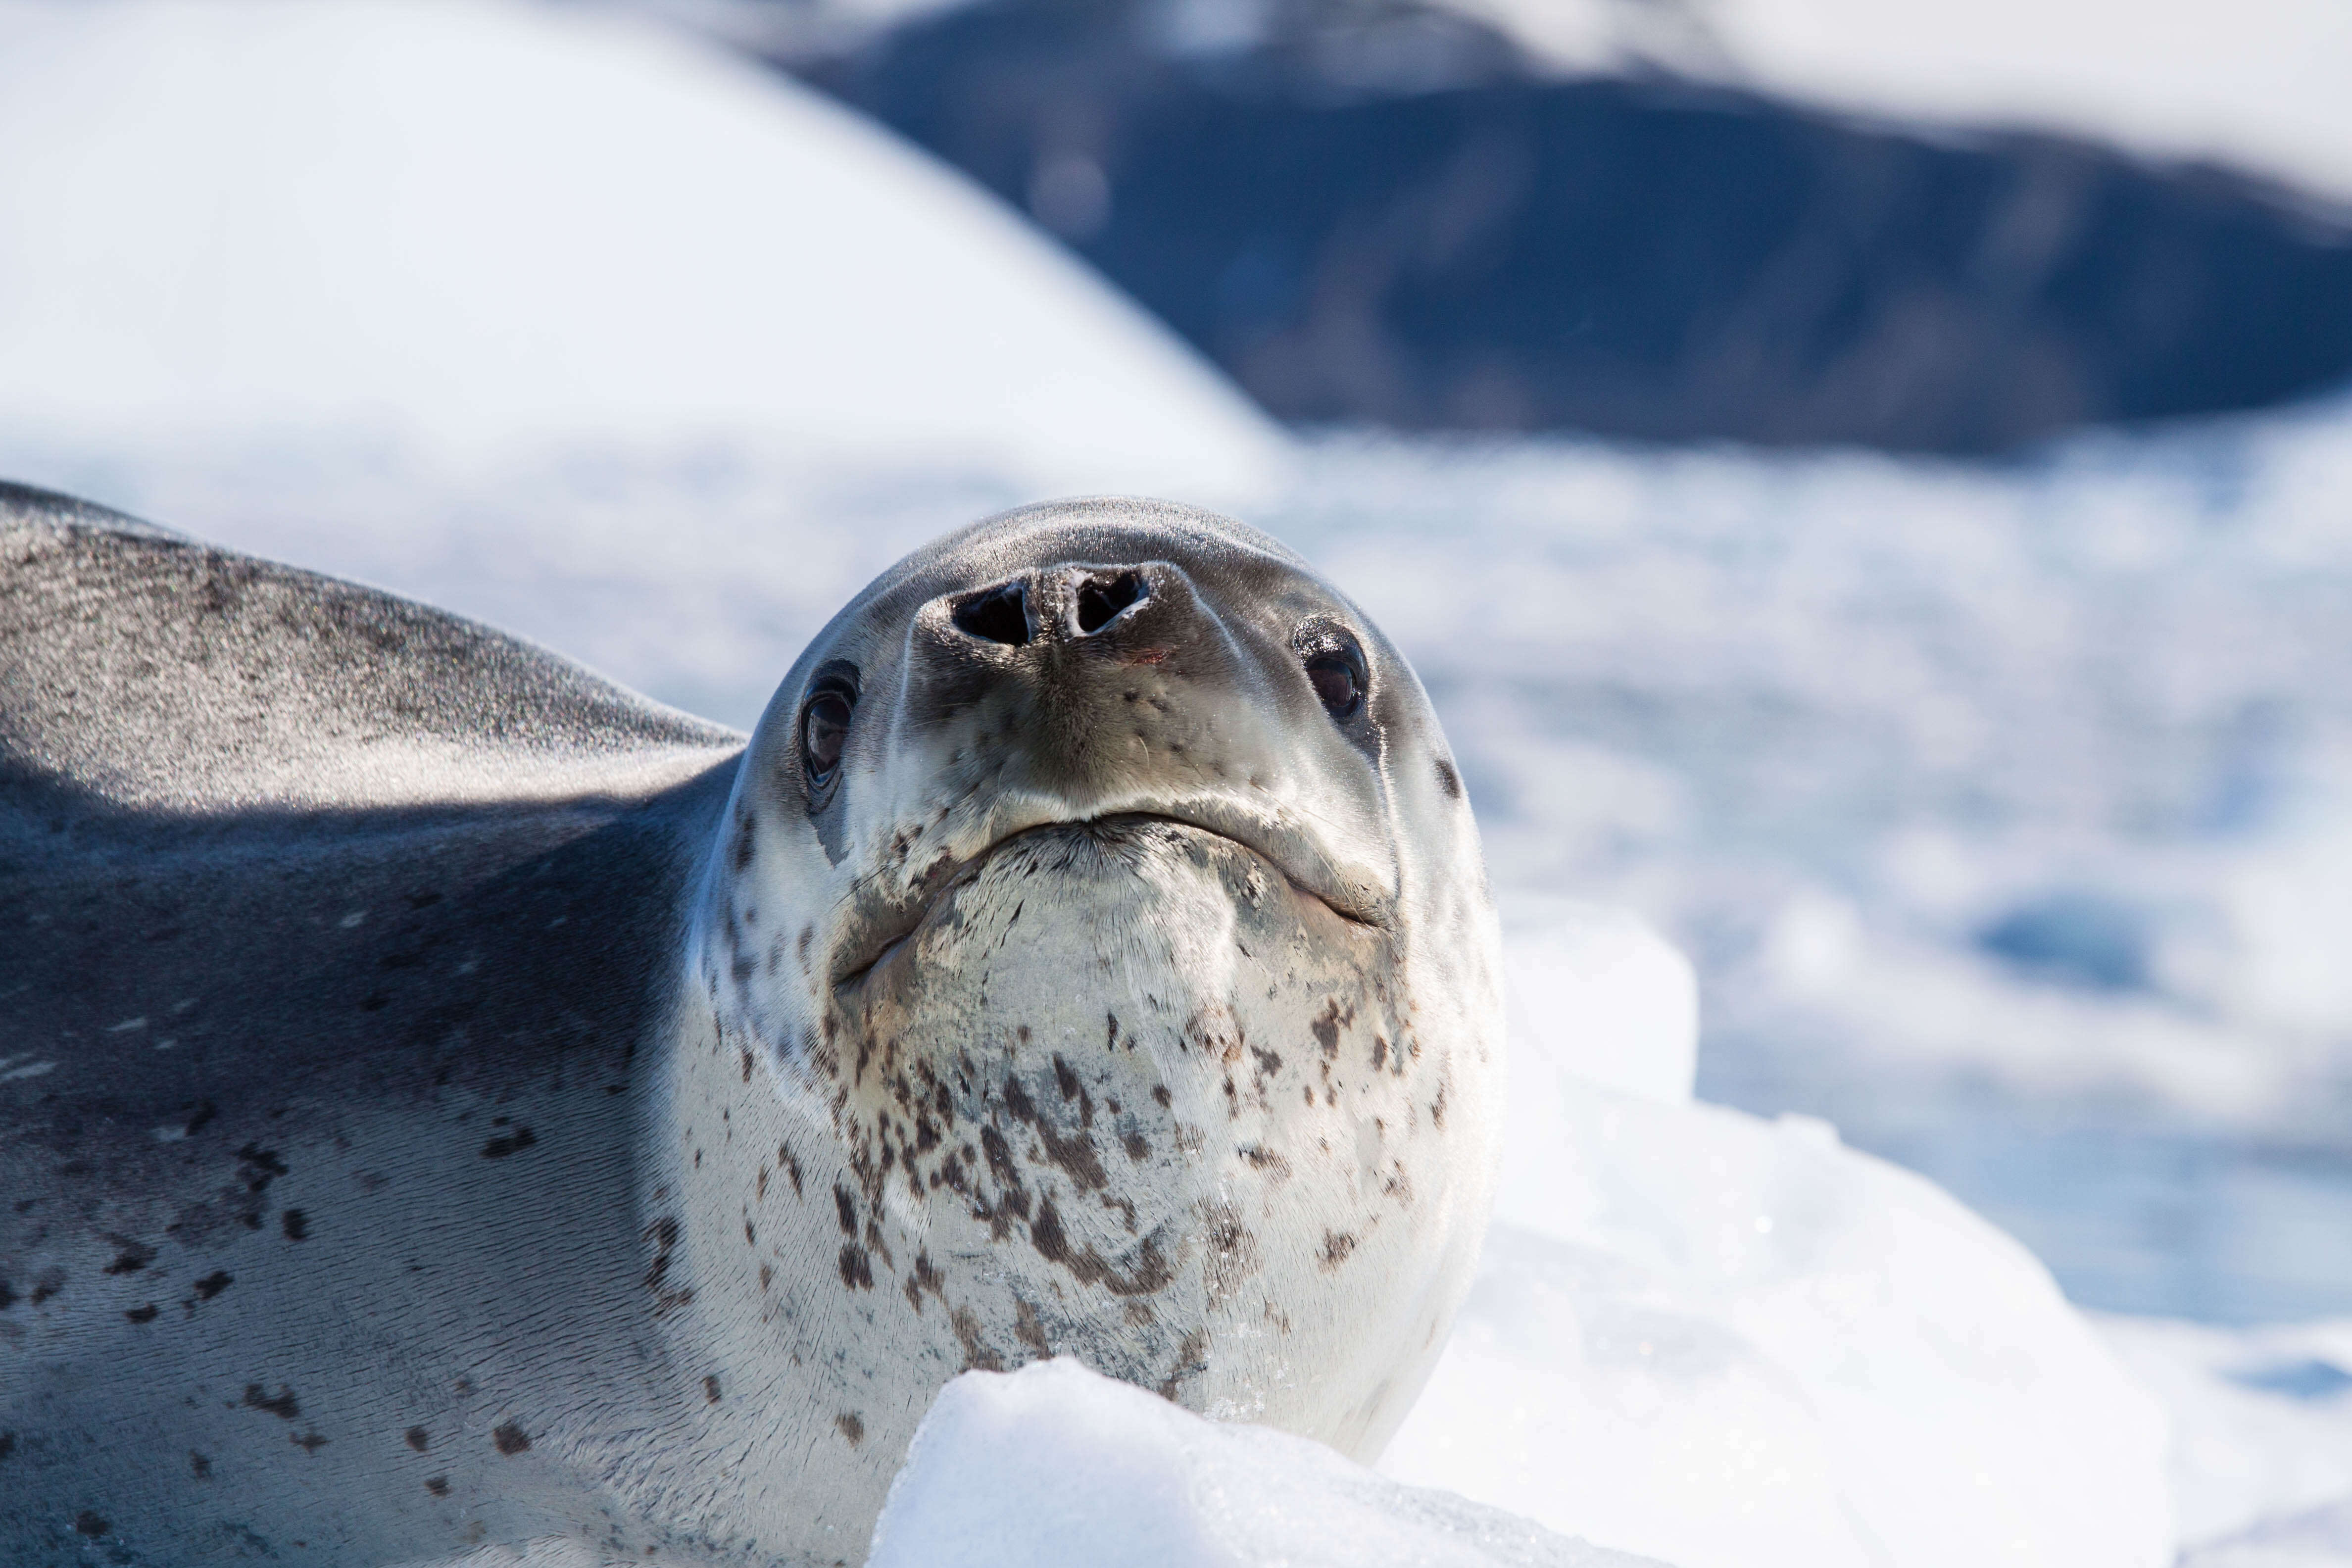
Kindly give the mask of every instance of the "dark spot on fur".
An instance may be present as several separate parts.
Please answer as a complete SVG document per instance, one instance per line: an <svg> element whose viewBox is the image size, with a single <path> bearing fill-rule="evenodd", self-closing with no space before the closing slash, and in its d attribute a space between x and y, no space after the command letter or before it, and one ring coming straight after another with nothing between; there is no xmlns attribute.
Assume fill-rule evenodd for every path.
<svg viewBox="0 0 2352 1568"><path fill-rule="evenodd" d="M1172 1369L1158 1389L1161 1396L1172 1401L1177 1398L1178 1386L1181 1380L1207 1370L1206 1355L1209 1341L1206 1331L1195 1330L1185 1337L1179 1346Z"/></svg>
<svg viewBox="0 0 2352 1568"><path fill-rule="evenodd" d="M154 1248L116 1238L120 1249L118 1256L102 1271L110 1276L125 1275L143 1269L156 1256Z"/></svg>
<svg viewBox="0 0 2352 1568"><path fill-rule="evenodd" d="M836 1184L834 1189L836 1205L838 1222L843 1234L854 1237L857 1233L856 1210L854 1197L844 1185Z"/></svg>
<svg viewBox="0 0 2352 1568"><path fill-rule="evenodd" d="M86 1537L96 1538L105 1536L110 1529L109 1521L93 1511L85 1510L79 1513L74 1521L74 1528L77 1532Z"/></svg>
<svg viewBox="0 0 2352 1568"><path fill-rule="evenodd" d="M213 1101L207 1100L200 1102L195 1106L189 1119L184 1125L184 1135L193 1136L208 1125L218 1116L217 1108Z"/></svg>
<svg viewBox="0 0 2352 1568"><path fill-rule="evenodd" d="M194 1450L189 1450L189 1458L192 1475L197 1479L208 1479L211 1474L211 1462L208 1458L200 1452Z"/></svg>
<svg viewBox="0 0 2352 1568"><path fill-rule="evenodd" d="M426 1430L421 1426L412 1426L404 1433L404 1440L409 1447L419 1453L426 1452L429 1445L429 1435Z"/></svg>
<svg viewBox="0 0 2352 1568"><path fill-rule="evenodd" d="M437 1498L446 1496L449 1490L449 1484L446 1476L438 1476L426 1479L424 1484L428 1492Z"/></svg>
<svg viewBox="0 0 2352 1568"><path fill-rule="evenodd" d="M903 1294L918 1313L921 1311L921 1296L926 1290L943 1301L944 1275L932 1263L925 1251L918 1251L913 1270L903 1284Z"/></svg>
<svg viewBox="0 0 2352 1568"><path fill-rule="evenodd" d="M836 1427L847 1442L854 1447L862 1444L864 1430L863 1421L856 1414L843 1414L836 1417Z"/></svg>
<svg viewBox="0 0 2352 1568"><path fill-rule="evenodd" d="M1449 760L1442 756L1434 759L1434 772L1440 787L1448 797L1458 800L1462 797L1463 788L1457 771Z"/></svg>
<svg viewBox="0 0 2352 1568"><path fill-rule="evenodd" d="M721 1383L716 1374L707 1374L702 1381L706 1398L706 1403L714 1405L721 1401Z"/></svg>
<svg viewBox="0 0 2352 1568"><path fill-rule="evenodd" d="M210 1301L234 1282L233 1277L222 1270L216 1270L211 1274L195 1281L194 1287L196 1300Z"/></svg>
<svg viewBox="0 0 2352 1568"><path fill-rule="evenodd" d="M1319 1265L1325 1272L1330 1271L1345 1261L1359 1244L1353 1234L1326 1230Z"/></svg>
<svg viewBox="0 0 2352 1568"><path fill-rule="evenodd" d="M1051 1059L1060 1094L1066 1101L1076 1099L1079 1091L1079 1081L1076 1073L1057 1052Z"/></svg>
<svg viewBox="0 0 2352 1568"><path fill-rule="evenodd" d="M1152 1096L1155 1102L1164 1109L1172 1106L1172 1095L1165 1084L1153 1086Z"/></svg>
<svg viewBox="0 0 2352 1568"><path fill-rule="evenodd" d="M672 1290L666 1288L671 1258L678 1238L678 1226L675 1217L662 1216L648 1226L644 1237L655 1243L656 1250L644 1279L645 1286L656 1296L656 1315L663 1315L693 1300L692 1289Z"/></svg>
<svg viewBox="0 0 2352 1568"><path fill-rule="evenodd" d="M1255 1047L1250 1047L1251 1053L1257 1062L1261 1070L1269 1076L1278 1074L1283 1065L1281 1057L1276 1053Z"/></svg>
<svg viewBox="0 0 2352 1568"><path fill-rule="evenodd" d="M16 1435L12 1432L0 1432L0 1461L5 1461L13 1453L16 1443Z"/></svg>
<svg viewBox="0 0 2352 1568"><path fill-rule="evenodd" d="M481 1151L481 1156L488 1159L500 1159L534 1145L537 1140L529 1126L513 1127L512 1132L494 1137L487 1142Z"/></svg>
<svg viewBox="0 0 2352 1568"><path fill-rule="evenodd" d="M1447 1097L1447 1084L1441 1080L1436 1094L1431 1105L1431 1114L1433 1126L1440 1131L1444 1129Z"/></svg>
<svg viewBox="0 0 2352 1568"><path fill-rule="evenodd" d="M386 993L378 992L369 994L361 1004L362 1010L373 1012L381 1010L388 1005L390 998Z"/></svg>
<svg viewBox="0 0 2352 1568"><path fill-rule="evenodd" d="M127 1321L134 1324L143 1324L152 1321L158 1315L159 1308L152 1303L128 1310L123 1314Z"/></svg>
<svg viewBox="0 0 2352 1568"><path fill-rule="evenodd" d="M314 1430L301 1435L291 1436L289 1440L298 1447L302 1447L307 1454L314 1455L318 1448L327 1445L330 1440L319 1435Z"/></svg>
<svg viewBox="0 0 2352 1568"><path fill-rule="evenodd" d="M1001 1187L1009 1193L1020 1192L1022 1186L1009 1145L1001 1133L992 1127L982 1127L981 1140L990 1171Z"/></svg>
<svg viewBox="0 0 2352 1568"><path fill-rule="evenodd" d="M1384 1037L1375 1034L1370 1057L1370 1064L1373 1070L1377 1072L1384 1068L1388 1052L1388 1045Z"/></svg>
<svg viewBox="0 0 2352 1568"><path fill-rule="evenodd" d="M5 1278L0 1278L0 1310L4 1310L13 1306L17 1298Z"/></svg>
<svg viewBox="0 0 2352 1568"><path fill-rule="evenodd" d="M1310 1029L1326 1058L1336 1058L1342 1021L1340 1005L1337 998L1328 998L1324 1012L1310 1023Z"/></svg>
<svg viewBox="0 0 2352 1568"><path fill-rule="evenodd" d="M266 1395L263 1384L247 1384L242 1402L247 1407L263 1411L290 1422L300 1414L293 1391L283 1384L275 1396Z"/></svg>
<svg viewBox="0 0 2352 1568"><path fill-rule="evenodd" d="M838 1260L839 1273L846 1288L870 1289L873 1286L873 1277L869 1255L860 1247L851 1242L841 1248Z"/></svg>
<svg viewBox="0 0 2352 1568"><path fill-rule="evenodd" d="M647 1228L645 1236L656 1243L656 1253L645 1278L645 1283L648 1289L658 1290L664 1283L678 1235L678 1225L674 1217L663 1216Z"/></svg>
<svg viewBox="0 0 2352 1568"><path fill-rule="evenodd" d="M1038 1116L1034 1106L1016 1079L1008 1075L1004 1082L1003 1089L1006 1108L1014 1117L1024 1122L1034 1122Z"/></svg>
<svg viewBox="0 0 2352 1568"><path fill-rule="evenodd" d="M492 1436L494 1446L501 1455L510 1457L528 1450L531 1447L530 1439L516 1421L509 1420L493 1430Z"/></svg>
<svg viewBox="0 0 2352 1568"><path fill-rule="evenodd" d="M1165 1288L1174 1276L1154 1240L1146 1237L1138 1249L1135 1265L1128 1274L1120 1275L1090 1246L1082 1253L1073 1252L1054 1201L1049 1194L1042 1199L1030 1227L1032 1246L1039 1255L1068 1270L1083 1284L1099 1284L1118 1297L1149 1294Z"/></svg>
<svg viewBox="0 0 2352 1568"><path fill-rule="evenodd" d="M1122 1143L1126 1152L1132 1162L1141 1163L1149 1154L1149 1144L1140 1133L1131 1130L1122 1134Z"/></svg>
<svg viewBox="0 0 2352 1568"><path fill-rule="evenodd" d="M1024 1299L1016 1304L1015 1336L1041 1357L1050 1354L1050 1347L1040 1318L1034 1305Z"/></svg>
<svg viewBox="0 0 2352 1568"><path fill-rule="evenodd" d="M964 1353L966 1370L1004 1371L1003 1360L982 1341L978 1318L969 1307L961 1307L952 1311L950 1321Z"/></svg>
<svg viewBox="0 0 2352 1568"><path fill-rule="evenodd" d="M239 1174L250 1191L257 1194L267 1188L276 1178L289 1173L289 1167L277 1152L261 1148L255 1142L249 1142L237 1151L236 1156L240 1163Z"/></svg>
<svg viewBox="0 0 2352 1568"><path fill-rule="evenodd" d="M1237 1151L1242 1158L1255 1169L1264 1173L1268 1173L1278 1178L1288 1177L1291 1170L1288 1161L1280 1153L1259 1145L1243 1145Z"/></svg>
<svg viewBox="0 0 2352 1568"><path fill-rule="evenodd" d="M298 1241L307 1238L307 1216L304 1210L289 1208L281 1214L281 1227L286 1239Z"/></svg>

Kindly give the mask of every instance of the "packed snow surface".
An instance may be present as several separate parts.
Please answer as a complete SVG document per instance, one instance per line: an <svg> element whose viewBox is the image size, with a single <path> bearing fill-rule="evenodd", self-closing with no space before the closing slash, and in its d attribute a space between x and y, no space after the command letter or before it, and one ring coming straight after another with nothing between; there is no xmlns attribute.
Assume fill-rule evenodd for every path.
<svg viewBox="0 0 2352 1568"><path fill-rule="evenodd" d="M968 1372L943 1389L919 1429L877 1530L868 1568L1644 1568L1640 1559L1601 1549L1447 1494L1402 1486L1306 1439L1255 1426L1216 1425L1149 1393L1056 1358L1011 1373Z"/></svg>
<svg viewBox="0 0 2352 1568"><path fill-rule="evenodd" d="M293 436L343 446L421 447L438 460L537 447L671 453L724 439L896 462L917 457L984 463L1046 491L1116 486L1244 493L1279 467L1279 434L1174 339L958 176L809 92L719 50L614 16L483 0L97 0L0 5L0 420L19 432L102 430L143 450Z"/></svg>

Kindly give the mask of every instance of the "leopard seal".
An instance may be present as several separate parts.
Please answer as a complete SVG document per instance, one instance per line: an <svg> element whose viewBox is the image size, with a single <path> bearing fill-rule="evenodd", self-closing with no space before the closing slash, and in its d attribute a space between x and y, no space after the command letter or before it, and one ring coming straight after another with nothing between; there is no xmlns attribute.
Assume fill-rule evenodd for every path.
<svg viewBox="0 0 2352 1568"><path fill-rule="evenodd" d="M861 1562L888 1483L931 1396L957 1373L1066 1354L1212 1415L1265 1423L1370 1458L1425 1379L1475 1264L1490 1201L1502 1058L1496 939L1474 821L1431 705L1404 661L1356 607L1266 535L1189 507L1105 499L1022 509L950 533L883 574L815 637L750 737L658 706L514 638L386 595L216 549L58 496L0 489L0 1558L13 1564L702 1561L808 1564Z"/></svg>

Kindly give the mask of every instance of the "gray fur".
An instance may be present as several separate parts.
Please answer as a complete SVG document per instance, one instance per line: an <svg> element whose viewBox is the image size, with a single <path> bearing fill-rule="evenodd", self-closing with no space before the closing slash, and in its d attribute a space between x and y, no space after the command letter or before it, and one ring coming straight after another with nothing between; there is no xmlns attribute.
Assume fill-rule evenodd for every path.
<svg viewBox="0 0 2352 1568"><path fill-rule="evenodd" d="M0 497L0 1552L8 1563L416 1563L513 1549L541 1561L856 1562L915 1422L956 1371L1068 1352L1212 1414L1266 1420L1370 1457L1427 1375L1484 1226L1500 1060L1491 923L1468 810L1418 684L1362 616L1271 541L1209 514L1141 502L1063 503L982 522L917 553L846 606L794 668L749 744L513 640L385 595L235 555L37 491ZM797 755L807 683L846 660L863 686L835 795L813 812ZM1292 645L1305 624L1344 626L1370 664L1369 713L1344 731L1315 702ZM958 595L1021 579L1043 626L1025 651L959 637L946 617ZM1092 565L1139 570L1151 592L1123 617L1081 637L1069 596Z"/></svg>

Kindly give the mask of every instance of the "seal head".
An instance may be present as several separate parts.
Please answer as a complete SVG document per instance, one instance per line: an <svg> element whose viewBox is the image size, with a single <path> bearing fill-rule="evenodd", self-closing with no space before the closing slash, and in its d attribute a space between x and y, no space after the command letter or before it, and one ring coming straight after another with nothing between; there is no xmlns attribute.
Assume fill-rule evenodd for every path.
<svg viewBox="0 0 2352 1568"><path fill-rule="evenodd" d="M956 1372L1066 1352L1210 1414L1264 1421L1370 1458L1424 1380L1475 1259L1489 1200L1502 1037L1494 925L1473 821L1444 741L1412 671L1363 615L1278 543L1234 521L1171 504L1097 500L1024 509L946 537L887 574L836 616L783 682L745 753L689 942L702 1048L679 1051L668 1108L672 1153L650 1224L742 1215L751 1245L713 1230L695 1266L698 1354L837 1369L821 1422L895 1459L937 1385Z"/></svg>

